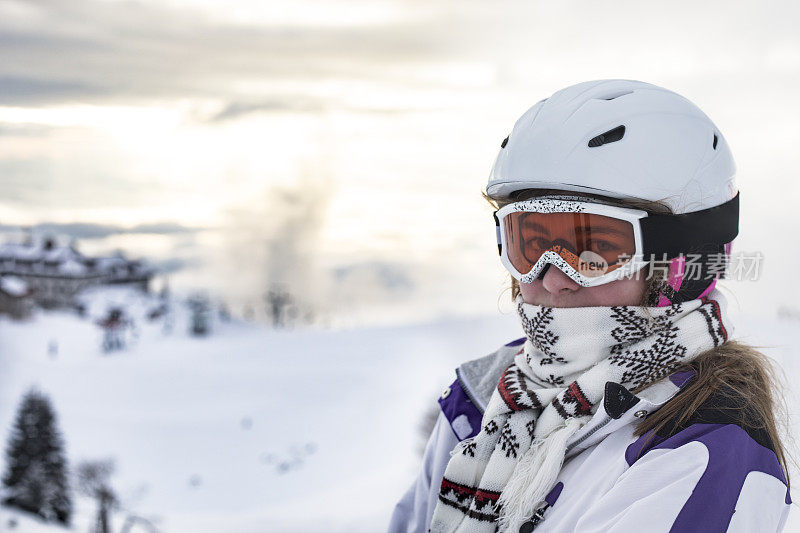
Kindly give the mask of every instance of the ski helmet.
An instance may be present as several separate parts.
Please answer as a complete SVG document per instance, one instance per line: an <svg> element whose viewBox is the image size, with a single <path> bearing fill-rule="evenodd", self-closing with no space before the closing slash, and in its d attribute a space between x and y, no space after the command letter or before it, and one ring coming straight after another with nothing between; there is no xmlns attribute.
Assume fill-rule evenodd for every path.
<svg viewBox="0 0 800 533"><path fill-rule="evenodd" d="M734 178L736 169L730 149L719 129L700 109L687 99L669 90L640 81L614 79L583 82L560 90L531 107L515 124L509 136L504 139L485 190L490 197L503 200L513 199L520 191L531 189L553 189L598 195L614 199L658 201L668 206L674 215L683 215L723 205L739 198ZM711 273L710 258L722 254L729 259L731 246L730 241L694 250L700 257L701 279L685 279L686 256L671 258L665 286L657 297L657 305L662 306L703 297L711 291L721 273ZM680 235L673 234L669 238L680 241Z"/></svg>

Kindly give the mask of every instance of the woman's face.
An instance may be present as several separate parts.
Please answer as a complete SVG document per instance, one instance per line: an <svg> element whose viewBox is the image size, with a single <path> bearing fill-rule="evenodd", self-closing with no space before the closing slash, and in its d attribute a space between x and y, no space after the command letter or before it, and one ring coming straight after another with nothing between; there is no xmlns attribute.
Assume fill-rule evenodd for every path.
<svg viewBox="0 0 800 533"><path fill-rule="evenodd" d="M645 276L637 276L626 278L594 287L583 287L570 278L555 266L550 265L543 278L532 283L520 283L520 291L525 303L550 307L573 307L639 305L643 298L647 283Z"/></svg>

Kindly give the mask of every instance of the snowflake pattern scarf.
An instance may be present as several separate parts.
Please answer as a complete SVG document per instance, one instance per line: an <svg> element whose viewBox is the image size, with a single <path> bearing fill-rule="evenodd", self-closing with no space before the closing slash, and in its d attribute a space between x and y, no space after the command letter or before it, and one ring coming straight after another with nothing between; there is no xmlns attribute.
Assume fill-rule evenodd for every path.
<svg viewBox="0 0 800 533"><path fill-rule="evenodd" d="M487 406L479 434L456 445L446 469L430 528L431 533L461 533L516 532L532 515L556 482L563 465L567 440L593 416L603 398L605 382L614 381L630 389L665 377L680 365L725 342L733 331L725 313L726 302L719 290L713 290L707 297L665 307L619 306L607 307L554 308L525 304L519 296L515 301L527 339L514 361L504 372Z"/></svg>

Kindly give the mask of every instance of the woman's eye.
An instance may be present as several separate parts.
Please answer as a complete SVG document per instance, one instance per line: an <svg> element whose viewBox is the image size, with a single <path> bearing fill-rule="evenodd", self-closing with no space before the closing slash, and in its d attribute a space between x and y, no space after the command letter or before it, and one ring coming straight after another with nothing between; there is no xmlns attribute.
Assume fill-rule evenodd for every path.
<svg viewBox="0 0 800 533"><path fill-rule="evenodd" d="M530 239L526 243L526 245L540 250L544 250L550 247L551 243L548 239L541 237L535 237Z"/></svg>
<svg viewBox="0 0 800 533"><path fill-rule="evenodd" d="M591 240L590 243L590 248L597 251L604 252L609 252L617 250L619 248L615 244L608 241L600 240Z"/></svg>

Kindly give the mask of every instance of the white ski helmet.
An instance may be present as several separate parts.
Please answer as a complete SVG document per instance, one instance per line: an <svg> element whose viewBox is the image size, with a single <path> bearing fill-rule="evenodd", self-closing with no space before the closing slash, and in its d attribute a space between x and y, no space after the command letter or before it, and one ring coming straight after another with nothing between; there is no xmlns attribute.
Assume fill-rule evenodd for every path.
<svg viewBox="0 0 800 533"><path fill-rule="evenodd" d="M563 89L534 105L516 122L509 136L504 141L491 173L486 190L489 196L504 199L523 189L549 188L591 193L616 198L662 201L676 213L691 212L722 204L736 196L735 175L736 167L728 145L718 128L698 107L684 97L658 86L634 80L598 80L580 83Z"/></svg>
<svg viewBox="0 0 800 533"><path fill-rule="evenodd" d="M711 120L689 100L669 90L639 81L615 79L583 82L560 90L531 107L515 124L509 136L503 140L485 191L491 198L512 201L518 192L530 189L553 189L598 195L617 199L659 201L670 207L675 217L661 217L657 236L669 242L674 250L698 226L697 221L708 221L725 226L730 241L738 230L738 193L735 183L736 166L725 138ZM685 276L685 257L675 257L670 263L665 286L654 297L652 304L662 306L706 296L725 272L710 262L716 256L730 257L731 242L695 248L701 254L702 276L699 281Z"/></svg>

